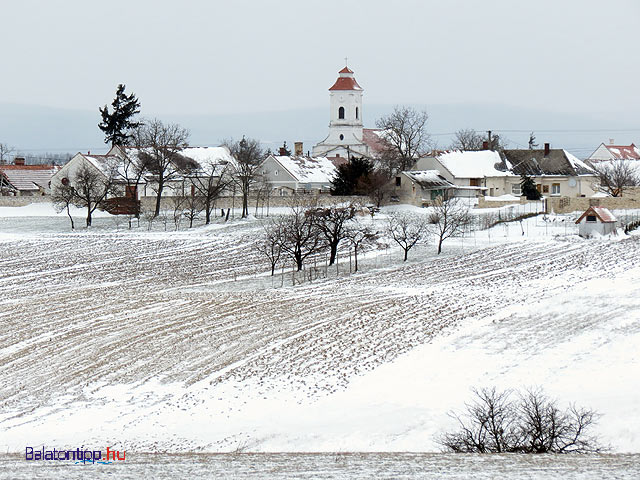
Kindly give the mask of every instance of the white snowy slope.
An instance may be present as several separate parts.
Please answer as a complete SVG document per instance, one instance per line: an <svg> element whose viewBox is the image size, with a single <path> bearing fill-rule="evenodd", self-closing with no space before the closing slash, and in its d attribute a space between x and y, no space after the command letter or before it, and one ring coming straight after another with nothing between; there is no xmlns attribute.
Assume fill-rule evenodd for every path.
<svg viewBox="0 0 640 480"><path fill-rule="evenodd" d="M459 241L451 242L440 258L422 249L406 264L388 262L376 269L371 262L358 274L292 287L270 288L264 262L249 246L261 228L250 221L174 234L113 232L33 235L5 239L0 259L0 449L19 452L27 445L111 445L137 451L438 451L434 436L452 425L448 413L470 399L470 387L542 387L563 404L574 401L603 413L598 430L615 451L640 452L640 277L639 236L587 242L574 236L522 236L518 225L509 237L499 237L508 230L496 226L489 247L480 239L462 255ZM537 229L531 222L522 231Z"/></svg>

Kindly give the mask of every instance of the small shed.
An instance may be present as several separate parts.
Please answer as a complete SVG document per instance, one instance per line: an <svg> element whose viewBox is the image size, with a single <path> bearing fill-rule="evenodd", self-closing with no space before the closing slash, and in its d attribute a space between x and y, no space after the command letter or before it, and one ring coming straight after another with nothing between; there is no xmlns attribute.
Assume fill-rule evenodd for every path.
<svg viewBox="0 0 640 480"><path fill-rule="evenodd" d="M592 237L596 233L600 235L616 234L616 218L607 208L596 206L590 206L578 219L575 223L579 225L579 236L587 238Z"/></svg>

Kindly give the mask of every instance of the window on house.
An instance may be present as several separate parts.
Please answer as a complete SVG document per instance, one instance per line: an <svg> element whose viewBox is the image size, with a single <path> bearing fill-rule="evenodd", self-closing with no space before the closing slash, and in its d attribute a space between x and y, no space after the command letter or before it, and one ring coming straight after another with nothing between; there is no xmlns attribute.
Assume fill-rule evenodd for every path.
<svg viewBox="0 0 640 480"><path fill-rule="evenodd" d="M278 170L275 170L274 172L274 176L277 176L278 174Z"/></svg>
<svg viewBox="0 0 640 480"><path fill-rule="evenodd" d="M596 215L587 215L586 220L586 222L593 223L597 222L597 218Z"/></svg>
<svg viewBox="0 0 640 480"><path fill-rule="evenodd" d="M481 186L481 179L473 178L469 180L471 181L470 182L469 184L470 186L474 186L478 187Z"/></svg>
<svg viewBox="0 0 640 480"><path fill-rule="evenodd" d="M521 196L521 186L518 182L517 184L512 184L511 187L511 191L513 195L517 196Z"/></svg>
<svg viewBox="0 0 640 480"><path fill-rule="evenodd" d="M339 137L341 141L344 140L344 135L342 134L341 133Z"/></svg>
<svg viewBox="0 0 640 480"><path fill-rule="evenodd" d="M401 177L399 176L397 177L396 177L395 181L395 185L398 187L402 186L401 185Z"/></svg>
<svg viewBox="0 0 640 480"><path fill-rule="evenodd" d="M549 185L543 185L542 188L542 193L549 193Z"/></svg>
<svg viewBox="0 0 640 480"><path fill-rule="evenodd" d="M560 185L559 183L555 183L553 184L552 185L552 192L550 192L554 195L559 195L560 193Z"/></svg>
<svg viewBox="0 0 640 480"><path fill-rule="evenodd" d="M338 112L338 118L340 119L344 119L345 117L345 111L344 107L340 106Z"/></svg>

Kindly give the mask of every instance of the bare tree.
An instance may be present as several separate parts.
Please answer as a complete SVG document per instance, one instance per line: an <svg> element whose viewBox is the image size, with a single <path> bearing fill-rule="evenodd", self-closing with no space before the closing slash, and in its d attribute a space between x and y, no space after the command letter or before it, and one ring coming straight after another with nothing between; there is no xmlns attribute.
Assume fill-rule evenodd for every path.
<svg viewBox="0 0 640 480"><path fill-rule="evenodd" d="M57 212L59 213L65 210L70 220L72 230L74 230L75 226L73 218L70 212L71 205L74 205L75 195L74 189L70 185L66 185L62 183L57 183L53 185L51 196L53 205Z"/></svg>
<svg viewBox="0 0 640 480"><path fill-rule="evenodd" d="M198 218L200 214L204 209L204 203L203 198L194 194L183 193L183 214L186 219L189 220L189 228L193 228L193 222Z"/></svg>
<svg viewBox="0 0 640 480"><path fill-rule="evenodd" d="M233 167L234 167L233 178L242 195L242 218L246 218L249 214L248 205L248 199L254 185L258 182L260 166L264 158L264 154L257 139L247 139L244 137L239 141L226 141L227 145L235 161Z"/></svg>
<svg viewBox="0 0 640 480"><path fill-rule="evenodd" d="M475 151L482 150L483 147L484 137L473 129L461 129L455 132L455 137L449 149L468 151Z"/></svg>
<svg viewBox="0 0 640 480"><path fill-rule="evenodd" d="M339 244L346 236L346 232L347 222L356 216L357 207L353 203L346 206L339 206L335 205L327 207L321 207L310 210L308 214L312 215L330 250L329 266L335 263L337 251Z"/></svg>
<svg viewBox="0 0 640 480"><path fill-rule="evenodd" d="M263 226L265 235L264 238L257 242L256 247L257 250L268 258L271 268L271 276L274 276L275 272L275 268L279 261L282 255L283 233L283 223L280 221L271 221Z"/></svg>
<svg viewBox="0 0 640 480"><path fill-rule="evenodd" d="M189 136L189 131L176 124L165 124L157 119L144 122L135 132L134 137L135 144L140 148L138 154L142 161L147 167L150 173L154 175L154 179L157 186L156 191L155 217L159 215L160 211L162 194L167 183L178 178L183 174L189 172L197 166L194 162L181 156L180 152L186 147Z"/></svg>
<svg viewBox="0 0 640 480"><path fill-rule="evenodd" d="M620 159L611 161L595 162L591 164L593 169L599 178L599 183L597 187L600 191L609 194L614 197L619 197L623 196L624 191L632 187L640 185L640 168L635 168L636 161L624 160Z"/></svg>
<svg viewBox="0 0 640 480"><path fill-rule="evenodd" d="M172 213L172 217L174 224L176 232L179 228L183 217L184 216L186 204L188 197L184 195L177 194L170 197L171 199Z"/></svg>
<svg viewBox="0 0 640 480"><path fill-rule="evenodd" d="M385 173L380 170L376 170L361 177L357 180L356 191L359 194L367 195L370 201L379 208L383 202L385 198L389 196L392 190L389 178Z"/></svg>
<svg viewBox="0 0 640 480"><path fill-rule="evenodd" d="M73 202L76 206L87 209L86 226L89 227L92 223L92 216L95 210L103 205L108 195L117 194L114 182L114 171L101 172L96 168L85 163L83 163L78 169L70 180L70 185L74 193L74 197Z"/></svg>
<svg viewBox="0 0 640 480"><path fill-rule="evenodd" d="M471 222L471 217L468 206L458 198L445 194L443 197L439 197L434 201L433 208L433 212L429 216L429 221L435 228L435 232L438 239L438 244L437 253L440 254L442 250L442 245L445 240L452 237L458 236L463 234L466 228Z"/></svg>
<svg viewBox="0 0 640 480"><path fill-rule="evenodd" d="M367 223L363 223L356 220L349 223L345 233L345 237L354 249L355 272L358 272L358 252L361 252L374 243L379 237L378 232L374 230L371 224Z"/></svg>
<svg viewBox="0 0 640 480"><path fill-rule="evenodd" d="M429 234L428 223L424 217L410 214L395 213L390 216L387 229L393 240L403 249L404 255L403 261L407 261L408 253L418 242L427 238Z"/></svg>
<svg viewBox="0 0 640 480"><path fill-rule="evenodd" d="M14 148L5 143L0 143L0 165L7 164L9 159L10 154L14 152L15 150Z"/></svg>
<svg viewBox="0 0 640 480"><path fill-rule="evenodd" d="M454 452L500 453L511 452L519 448L521 443L520 437L521 433L517 423L517 408L515 403L510 399L511 391L498 392L495 388L484 388L480 390L472 389L475 396L474 401L466 404L466 413L462 416L455 413L449 413L457 422L460 429L456 432L444 434L439 440L444 446Z"/></svg>
<svg viewBox="0 0 640 480"><path fill-rule="evenodd" d="M376 126L383 131L382 137L384 145L381 157L389 164L387 168L392 175L400 171L408 170L427 149L430 138L426 131L426 125L428 117L427 111L418 111L408 106L396 106L390 115L382 117L376 121Z"/></svg>
<svg viewBox="0 0 640 480"><path fill-rule="evenodd" d="M211 159L200 164L200 168L194 177L190 178L199 197L201 197L203 202L203 210L205 213L205 224L210 224L211 216L216 201L229 186L233 180L231 172L233 168L227 163Z"/></svg>
<svg viewBox="0 0 640 480"><path fill-rule="evenodd" d="M309 206L303 202L291 206L291 214L286 216L282 220L282 240L281 245L282 251L290 256L294 261L298 271L302 270L304 260L311 255L322 249L325 245L323 241L324 235L318 227L314 215L309 213Z"/></svg>
<svg viewBox="0 0 640 480"><path fill-rule="evenodd" d="M507 390L501 393L494 388L486 389L474 390L475 398L473 402L466 404L466 412L461 415L452 412L451 416L457 420L459 429L455 432L443 434L438 440L446 448L454 452L477 453L592 453L604 450L596 438L589 433L599 416L595 411L571 405L565 412L540 389L530 389L519 395L519 400L512 400L513 391Z"/></svg>

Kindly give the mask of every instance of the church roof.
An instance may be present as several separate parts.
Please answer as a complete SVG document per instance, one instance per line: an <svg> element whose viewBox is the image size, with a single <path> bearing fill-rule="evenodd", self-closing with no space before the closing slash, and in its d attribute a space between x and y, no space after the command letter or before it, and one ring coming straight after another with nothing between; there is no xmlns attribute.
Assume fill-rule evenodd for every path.
<svg viewBox="0 0 640 480"><path fill-rule="evenodd" d="M354 72L347 67L346 67L339 71L340 75L329 91L342 90L363 90L357 82L353 76Z"/></svg>

